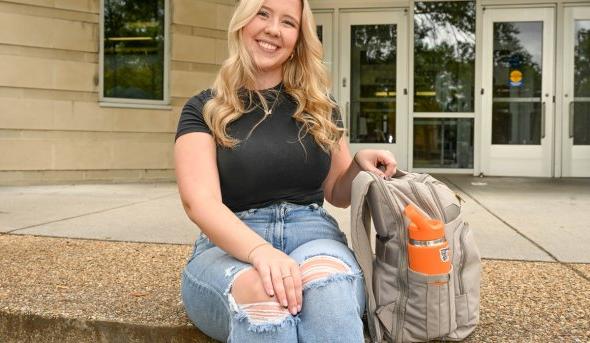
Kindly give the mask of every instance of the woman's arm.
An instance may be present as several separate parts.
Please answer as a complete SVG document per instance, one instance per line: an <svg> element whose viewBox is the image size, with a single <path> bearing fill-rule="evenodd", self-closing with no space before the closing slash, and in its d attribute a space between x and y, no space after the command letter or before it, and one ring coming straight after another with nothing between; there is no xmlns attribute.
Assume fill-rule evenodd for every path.
<svg viewBox="0 0 590 343"><path fill-rule="evenodd" d="M222 202L219 178L216 161L216 148L214 138L208 133L197 132L183 135L177 139L174 152L175 160L176 177L183 206L188 216L209 238L213 243L236 258L247 262L248 252L256 246L266 241L249 228L226 207Z"/></svg>
<svg viewBox="0 0 590 343"><path fill-rule="evenodd" d="M326 200L333 205L337 207L345 208L349 206L351 201L351 194L352 182L358 173L362 170L371 172L382 177L391 176L395 173L396 169L397 163L392 153L386 150L362 150L356 153L354 159L350 157L350 151L344 135L339 142L339 148L332 151L330 171L324 182L324 195ZM382 166L386 167L384 171L378 168Z"/></svg>
<svg viewBox="0 0 590 343"><path fill-rule="evenodd" d="M302 286L300 270L296 261L281 251L273 247L241 221L222 201L219 177L216 160L216 145L212 136L208 133L196 132L184 134L176 140L174 153L177 182L183 206L188 216L209 238L214 244L236 258L253 265L260 275L265 289L269 296L277 295L277 299L285 306L289 307L293 315L297 314L297 309L302 303ZM291 274L292 278L283 279L283 275Z"/></svg>

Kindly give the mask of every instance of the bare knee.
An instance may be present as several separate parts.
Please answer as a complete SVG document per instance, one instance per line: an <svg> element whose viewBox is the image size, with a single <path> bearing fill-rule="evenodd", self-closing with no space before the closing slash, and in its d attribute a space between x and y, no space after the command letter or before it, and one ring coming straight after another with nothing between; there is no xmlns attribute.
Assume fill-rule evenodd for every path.
<svg viewBox="0 0 590 343"><path fill-rule="evenodd" d="M255 269L249 269L237 275L232 284L231 293L239 309L245 314L253 328L259 325L255 330L272 330L273 327L279 326L285 322L295 323L288 310L279 303L275 297L269 297L263 287L262 280Z"/></svg>
<svg viewBox="0 0 590 343"><path fill-rule="evenodd" d="M243 304L259 302L272 302L276 301L274 297L269 297L263 286L262 280L259 275L258 271L254 269L249 269L237 275L237 276L233 283L231 293L237 304Z"/></svg>
<svg viewBox="0 0 590 343"><path fill-rule="evenodd" d="M302 277L302 282L304 286L313 281L327 277L334 274L351 274L351 268L346 263L339 259L331 256L323 255L319 255L309 258L302 262L300 266Z"/></svg>

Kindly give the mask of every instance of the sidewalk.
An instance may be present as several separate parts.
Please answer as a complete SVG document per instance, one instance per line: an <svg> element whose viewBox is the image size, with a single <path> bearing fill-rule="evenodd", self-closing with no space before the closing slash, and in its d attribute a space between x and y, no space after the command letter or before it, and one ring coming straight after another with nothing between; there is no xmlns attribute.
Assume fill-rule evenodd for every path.
<svg viewBox="0 0 590 343"><path fill-rule="evenodd" d="M0 341L70 342L121 341L151 341L208 342L206 338L191 326L183 313L178 294L179 275L199 230L184 215L175 184L75 185L0 187L0 300ZM456 190L466 201L463 209L484 258L482 288L481 323L468 342L516 341L521 342L590 342L590 179L478 178L460 175L439 175L440 179ZM337 218L344 232L350 232L349 209L334 208L326 204L325 208Z"/></svg>

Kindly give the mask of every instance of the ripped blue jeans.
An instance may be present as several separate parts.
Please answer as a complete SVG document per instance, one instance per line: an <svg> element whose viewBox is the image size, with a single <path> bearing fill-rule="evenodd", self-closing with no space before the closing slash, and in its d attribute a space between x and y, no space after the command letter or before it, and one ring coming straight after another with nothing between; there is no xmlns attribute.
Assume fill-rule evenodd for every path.
<svg viewBox="0 0 590 343"><path fill-rule="evenodd" d="M345 268L335 269L333 273L327 273L304 284L302 309L295 317L286 311L272 320L256 318L241 305L236 303L231 293L232 284L239 274L253 266L234 258L215 245L202 233L197 240L193 253L183 272L181 292L184 305L188 316L197 328L209 336L220 341L247 343L256 342L363 342L363 325L361 320L365 307L364 283L361 271L352 252L347 245L346 238L333 217L317 204L303 205L281 202L266 207L237 212L237 216L253 230L270 243L290 256L302 266L307 262L321 260L341 264Z"/></svg>

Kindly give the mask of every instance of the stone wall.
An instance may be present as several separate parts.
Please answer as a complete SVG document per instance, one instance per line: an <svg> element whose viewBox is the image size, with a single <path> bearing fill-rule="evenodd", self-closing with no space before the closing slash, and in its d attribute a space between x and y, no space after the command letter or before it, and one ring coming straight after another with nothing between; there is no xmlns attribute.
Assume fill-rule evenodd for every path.
<svg viewBox="0 0 590 343"><path fill-rule="evenodd" d="M226 40L227 28L235 0L170 0L170 60L169 77L170 105L159 109L103 107L99 103L99 18L100 0L0 0L0 185L75 182L117 182L163 180L173 180L173 141L180 110L187 99L211 84L221 63L227 55Z"/></svg>

